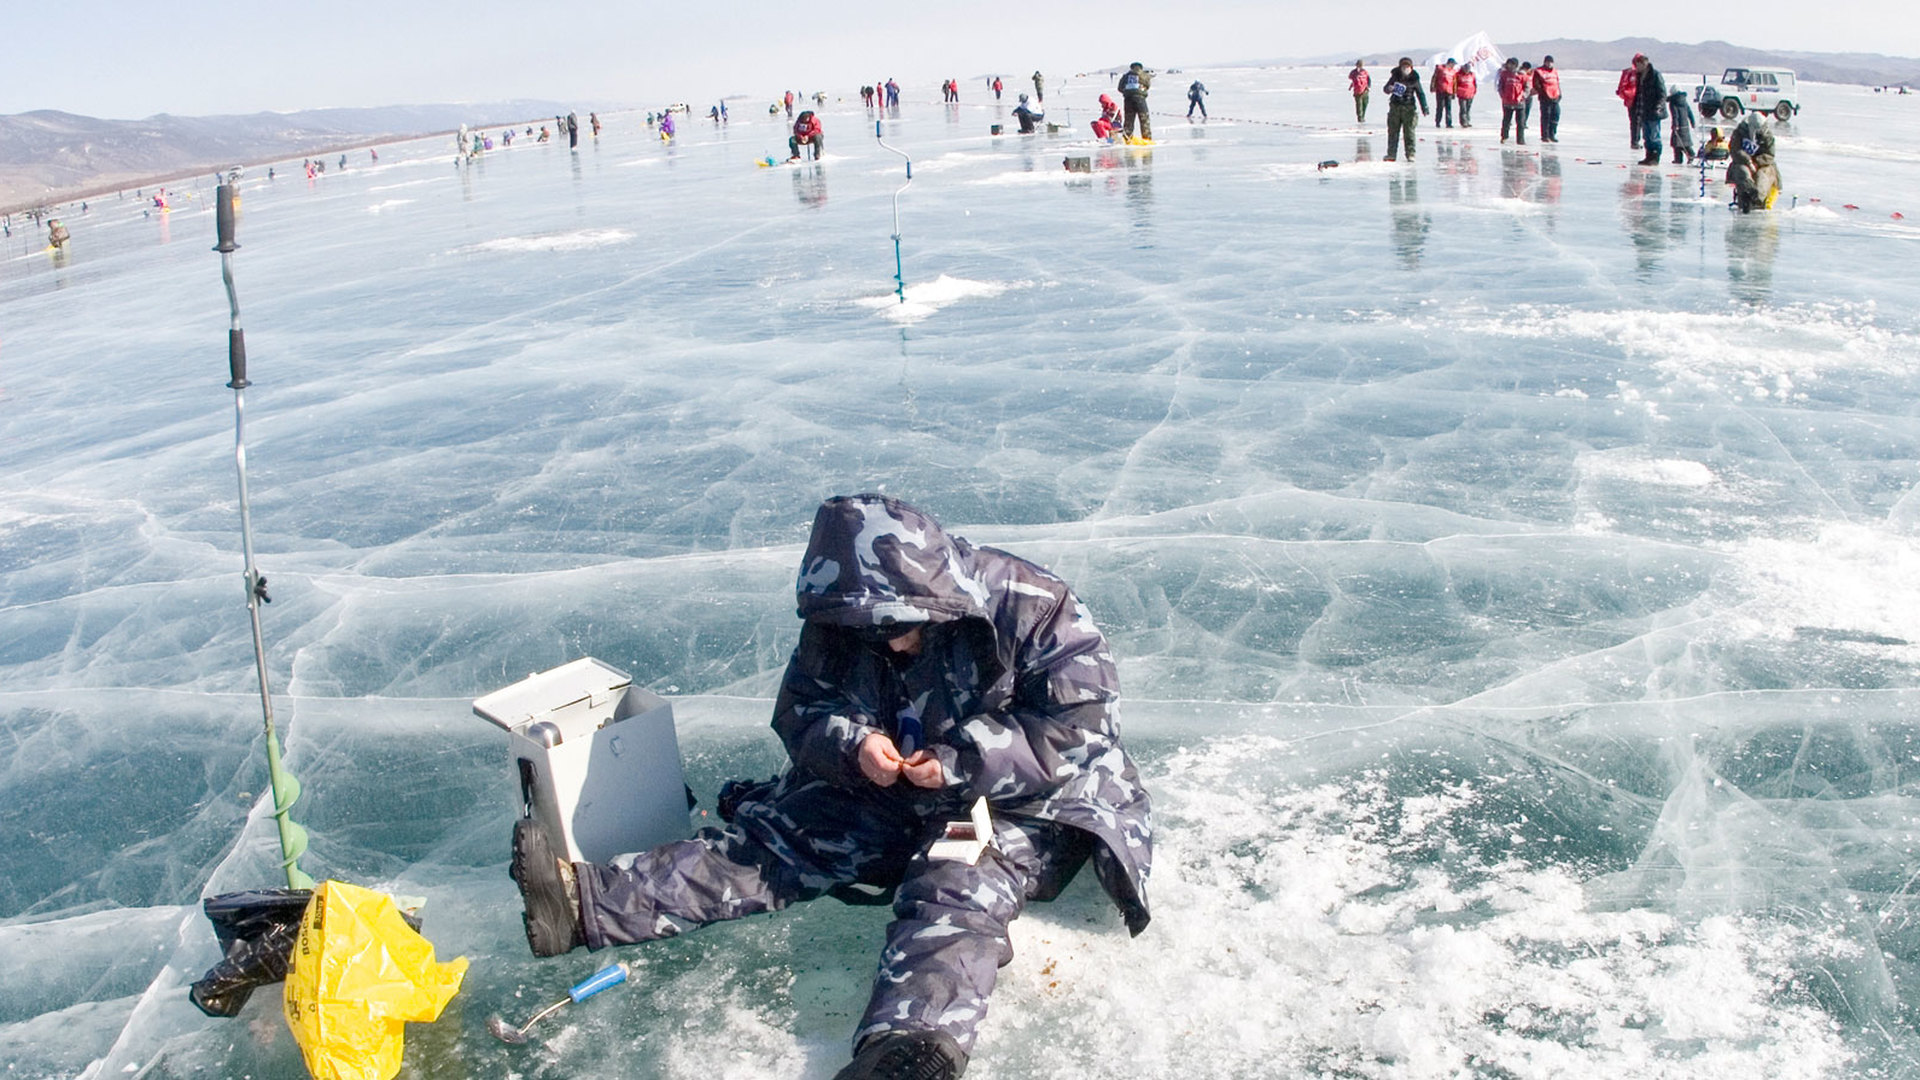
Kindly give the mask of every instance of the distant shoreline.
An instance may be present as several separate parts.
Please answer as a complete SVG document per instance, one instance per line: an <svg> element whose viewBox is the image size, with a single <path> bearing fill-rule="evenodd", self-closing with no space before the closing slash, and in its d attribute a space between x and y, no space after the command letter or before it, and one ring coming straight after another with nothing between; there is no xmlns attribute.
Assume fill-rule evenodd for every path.
<svg viewBox="0 0 1920 1080"><path fill-rule="evenodd" d="M0 204L0 214L23 214L39 209L54 211L63 206L105 195L222 173L231 168L251 169L292 160L292 153L277 153L270 156L207 163L191 168L179 169L160 174L134 174L114 179L59 189L35 199ZM411 134L386 134L326 145L298 153L307 159L354 150L457 135L459 129L448 129ZM531 123L549 121L551 117L543 116L535 120L523 119L502 123L473 126L470 130L515 127Z"/></svg>

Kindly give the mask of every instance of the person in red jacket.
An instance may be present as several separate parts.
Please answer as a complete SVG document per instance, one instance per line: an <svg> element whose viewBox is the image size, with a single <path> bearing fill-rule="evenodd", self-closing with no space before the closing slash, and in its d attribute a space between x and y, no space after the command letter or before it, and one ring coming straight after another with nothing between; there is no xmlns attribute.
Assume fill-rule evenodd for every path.
<svg viewBox="0 0 1920 1080"><path fill-rule="evenodd" d="M1501 134L1501 143L1507 142L1511 132L1520 145L1525 143L1525 125L1523 114L1526 91L1526 78L1519 73L1517 57L1508 57L1498 75L1498 89L1503 111Z"/></svg>
<svg viewBox="0 0 1920 1080"><path fill-rule="evenodd" d="M1462 128L1471 128L1470 118L1472 105L1477 94L1477 76L1470 64L1460 66L1455 73L1454 92L1458 107L1459 125Z"/></svg>
<svg viewBox="0 0 1920 1080"><path fill-rule="evenodd" d="M1111 141L1111 137L1122 131L1123 121L1123 113L1118 104L1107 94L1101 94L1098 99L1102 107L1102 116L1091 123L1094 134L1103 141Z"/></svg>
<svg viewBox="0 0 1920 1080"><path fill-rule="evenodd" d="M1540 106L1540 140L1544 143L1557 143L1557 126L1559 118L1561 93L1560 74L1554 65L1554 58L1549 54L1533 74L1534 87Z"/></svg>
<svg viewBox="0 0 1920 1080"><path fill-rule="evenodd" d="M1436 128L1442 126L1443 118L1447 127L1453 127L1453 119L1451 106L1456 90L1457 61L1453 58L1449 57L1444 64L1436 66L1432 75L1430 87L1435 97L1433 116Z"/></svg>
<svg viewBox="0 0 1920 1080"><path fill-rule="evenodd" d="M823 151L823 128L818 118L812 110L804 110L796 119L790 139L790 161L801 160L801 147L806 146L811 148L813 160L818 161Z"/></svg>
<svg viewBox="0 0 1920 1080"><path fill-rule="evenodd" d="M1350 89L1354 99L1357 123L1364 123L1368 104L1368 97L1372 78L1365 68L1365 60L1356 60L1355 66L1349 74Z"/></svg>
<svg viewBox="0 0 1920 1080"><path fill-rule="evenodd" d="M1641 126L1634 111L1634 101L1638 87L1638 72L1633 63L1621 72L1615 95L1621 99L1628 115L1631 137L1631 149L1641 149ZM1634 60L1635 64L1644 59L1644 54L1636 54Z"/></svg>

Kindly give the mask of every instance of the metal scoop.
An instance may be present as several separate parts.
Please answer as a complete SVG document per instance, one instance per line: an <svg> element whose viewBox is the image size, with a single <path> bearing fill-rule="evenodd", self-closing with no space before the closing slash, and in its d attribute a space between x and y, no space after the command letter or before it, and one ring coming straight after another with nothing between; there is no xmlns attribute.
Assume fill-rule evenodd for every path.
<svg viewBox="0 0 1920 1080"><path fill-rule="evenodd" d="M499 1015L490 1016L486 1023L488 1031L502 1042L517 1045L529 1043L529 1030L541 1020L569 1004L579 1002L600 992L626 982L630 974L630 967L624 962L618 962L600 970L569 989L567 995L536 1013L522 1025L515 1027Z"/></svg>

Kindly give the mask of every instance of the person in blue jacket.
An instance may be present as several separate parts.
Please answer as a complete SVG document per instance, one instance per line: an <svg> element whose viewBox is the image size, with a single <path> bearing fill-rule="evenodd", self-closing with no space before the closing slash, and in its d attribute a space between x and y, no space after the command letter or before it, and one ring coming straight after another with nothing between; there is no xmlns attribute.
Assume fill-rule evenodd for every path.
<svg viewBox="0 0 1920 1080"><path fill-rule="evenodd" d="M540 957L669 937L708 923L772 911L826 894L856 900L859 890L891 891L894 914L868 1006L855 1034L855 1056L837 1080L945 1080L963 1073L999 969L1013 957L1007 927L1029 901L1052 899L1089 862L1134 935L1146 927L1152 827L1150 802L1117 727L1118 678L1113 655L1086 607L1061 579L1025 559L948 534L933 517L891 497L870 494L830 498L817 511L795 588L802 629L775 703L772 723L788 754L786 770L768 782L729 784L720 797L727 826L598 865L558 860L542 829L525 819L515 828L512 875L521 888L529 946ZM991 808L991 845L974 862L934 856L929 848L982 797Z"/></svg>

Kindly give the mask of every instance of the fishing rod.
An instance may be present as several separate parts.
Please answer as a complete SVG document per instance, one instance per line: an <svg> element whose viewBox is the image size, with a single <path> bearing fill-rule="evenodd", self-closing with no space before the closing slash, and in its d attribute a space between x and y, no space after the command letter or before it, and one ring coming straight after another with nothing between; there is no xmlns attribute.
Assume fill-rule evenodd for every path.
<svg viewBox="0 0 1920 1080"><path fill-rule="evenodd" d="M881 147L902 157L906 166L906 183L894 193L892 202L893 224L892 238L896 257L896 294L900 302L904 304L904 284L901 257L901 234L899 222L898 202L900 195L912 184L912 169L910 157L904 152L885 143L882 132L882 120L875 119L876 140Z"/></svg>
<svg viewBox="0 0 1920 1080"><path fill-rule="evenodd" d="M240 247L235 241L235 200L232 182L219 184L216 193L217 252L221 255L222 276L230 305L229 353L230 380L226 385L234 391L235 417L235 453L244 560L243 573L262 711L270 781L283 869L289 889L313 888L316 882L299 868L296 861L308 848L307 832L290 817L291 807L300 795L300 783L283 765L281 746L276 734L260 617L260 604L271 602L266 579L257 568L252 541L244 433L244 390L248 385L244 336L232 271L232 253Z"/></svg>

